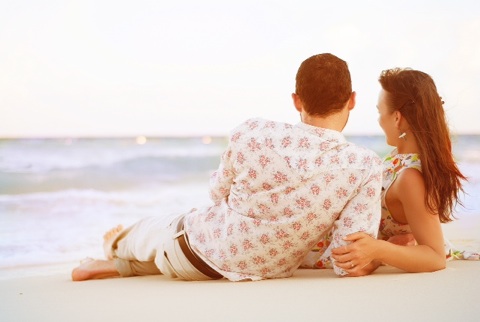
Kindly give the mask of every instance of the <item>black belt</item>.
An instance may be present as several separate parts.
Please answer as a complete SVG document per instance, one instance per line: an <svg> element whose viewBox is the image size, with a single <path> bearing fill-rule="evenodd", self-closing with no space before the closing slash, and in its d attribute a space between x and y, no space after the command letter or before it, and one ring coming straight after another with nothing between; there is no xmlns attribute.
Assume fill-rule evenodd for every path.
<svg viewBox="0 0 480 322"><path fill-rule="evenodd" d="M194 267L199 271L205 275L213 279L219 279L224 277L209 266L191 250L186 232L184 230L183 234L178 235L177 239L180 247L185 256ZM180 224L178 225L182 228L178 230L181 231L184 229L183 224L183 217Z"/></svg>

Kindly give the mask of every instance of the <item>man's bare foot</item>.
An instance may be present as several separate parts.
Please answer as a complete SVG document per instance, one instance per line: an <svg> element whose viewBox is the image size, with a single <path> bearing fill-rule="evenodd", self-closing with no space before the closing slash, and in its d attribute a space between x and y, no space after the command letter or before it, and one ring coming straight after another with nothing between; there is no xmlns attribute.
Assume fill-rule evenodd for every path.
<svg viewBox="0 0 480 322"><path fill-rule="evenodd" d="M122 225L118 225L105 233L103 237L104 239L104 243L103 245L104 249L104 253L107 260L113 260L112 245L115 239L123 230L124 229Z"/></svg>
<svg viewBox="0 0 480 322"><path fill-rule="evenodd" d="M72 281L82 281L92 279L99 279L115 277L121 276L120 275L116 268L113 260L89 260L84 262L79 266L72 271Z"/></svg>

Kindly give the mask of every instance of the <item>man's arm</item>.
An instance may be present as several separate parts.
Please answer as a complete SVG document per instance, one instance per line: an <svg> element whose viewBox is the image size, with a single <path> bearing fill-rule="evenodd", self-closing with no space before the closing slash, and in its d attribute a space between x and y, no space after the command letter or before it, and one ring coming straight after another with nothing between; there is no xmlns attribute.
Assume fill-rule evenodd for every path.
<svg viewBox="0 0 480 322"><path fill-rule="evenodd" d="M332 241L326 253L330 254L332 249L341 247L349 244L345 239L347 235L358 232L363 232L374 238L377 237L381 215L381 207L380 202L382 179L382 168L381 164L374 163L368 174L357 192L344 208L338 219L334 222ZM373 263L371 263L358 270L359 274L354 276L368 275L379 266ZM335 265L335 260L331 258L335 273L343 276L348 274L345 270ZM355 266L355 263L350 264Z"/></svg>
<svg viewBox="0 0 480 322"><path fill-rule="evenodd" d="M230 193L230 188L233 183L234 174L233 163L233 152L231 148L232 142L230 142L225 152L222 154L219 167L215 172L213 172L210 178L210 196L213 201L217 202L227 197Z"/></svg>

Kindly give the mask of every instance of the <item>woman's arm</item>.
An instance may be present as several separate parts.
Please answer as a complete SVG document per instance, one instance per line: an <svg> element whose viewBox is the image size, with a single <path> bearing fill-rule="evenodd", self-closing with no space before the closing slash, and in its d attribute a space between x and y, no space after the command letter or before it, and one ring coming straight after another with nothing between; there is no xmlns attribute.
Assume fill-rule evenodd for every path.
<svg viewBox="0 0 480 322"><path fill-rule="evenodd" d="M382 262L408 272L427 272L439 270L445 268L446 262L444 247L444 240L438 215L433 213L427 209L424 198L425 194L425 188L423 178L420 172L414 169L405 169L389 190L388 200L394 203L398 203L403 209L405 218L410 226L417 245L413 246L401 246L381 240L376 240L363 233L356 233L348 236L346 240L351 242L348 246L338 248L332 251L332 255L337 261L337 265L354 275L373 261Z"/></svg>

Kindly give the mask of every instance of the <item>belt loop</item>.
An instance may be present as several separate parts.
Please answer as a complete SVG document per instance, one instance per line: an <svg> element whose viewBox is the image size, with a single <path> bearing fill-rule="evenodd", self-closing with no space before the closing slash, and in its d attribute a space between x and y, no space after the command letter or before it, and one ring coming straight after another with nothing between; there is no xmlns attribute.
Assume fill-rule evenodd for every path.
<svg viewBox="0 0 480 322"><path fill-rule="evenodd" d="M181 216L178 220L176 224L177 225L175 234L172 237L172 239L176 239L182 235L185 234L184 227L184 216Z"/></svg>
<svg viewBox="0 0 480 322"><path fill-rule="evenodd" d="M185 234L185 232L183 229L175 233L172 237L172 239L176 239Z"/></svg>

